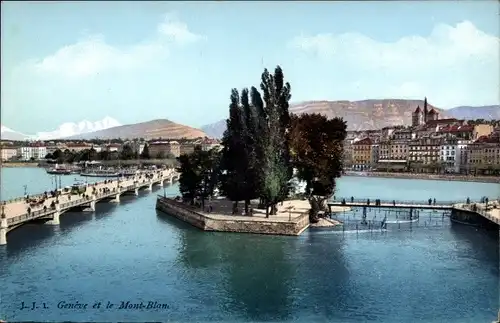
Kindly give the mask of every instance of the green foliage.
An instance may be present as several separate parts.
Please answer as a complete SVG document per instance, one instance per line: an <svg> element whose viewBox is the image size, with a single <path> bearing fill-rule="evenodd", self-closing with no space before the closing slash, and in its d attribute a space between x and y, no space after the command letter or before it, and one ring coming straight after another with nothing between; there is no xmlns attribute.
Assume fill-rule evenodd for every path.
<svg viewBox="0 0 500 323"><path fill-rule="evenodd" d="M178 172L180 173L179 184L179 189L184 199L193 203L195 198L200 198L204 204L205 199L214 194L214 191L217 186L219 171L219 154L216 150L204 151L199 147L195 147L193 153L181 155L178 159L179 163Z"/></svg>
<svg viewBox="0 0 500 323"><path fill-rule="evenodd" d="M134 159L135 155L135 151L133 149L130 144L124 144L119 154L119 158L122 160L127 160Z"/></svg>
<svg viewBox="0 0 500 323"><path fill-rule="evenodd" d="M233 201L236 209L238 201L245 201L245 207L247 212L250 200L258 197L266 210L267 215L276 213L277 203L286 199L290 191L293 168L298 168L298 177L307 182L307 189L314 217L322 207L323 200L332 195L335 188L335 178L340 177L342 169L343 141L346 137L346 123L341 119L337 118L330 120L320 115L306 115L299 117L292 117L289 113L289 101L291 97L291 85L285 82L282 69L278 66L272 75L267 69L262 73L260 87L262 94L254 87L242 90L240 95L237 89L231 90L227 127L222 140L222 150L219 155L220 161L215 162L216 158L206 156L199 150L190 155L179 157L181 178L180 188L184 197L191 200L197 197L206 197L219 182L223 195ZM209 183L207 178L202 176L206 173L211 174L211 190L200 183Z"/></svg>
<svg viewBox="0 0 500 323"><path fill-rule="evenodd" d="M143 150L140 155L140 158L143 159L149 159L150 157L149 149L149 145L146 143L144 146Z"/></svg>
<svg viewBox="0 0 500 323"><path fill-rule="evenodd" d="M313 211L311 215L311 220L316 221L317 211L324 209L323 201L333 195L335 188L335 179L341 176L342 170L343 143L347 134L347 126L345 121L341 118L328 119L324 116L319 114L303 114L300 116L292 116L291 122L290 141L292 162L294 167L297 171L297 177L301 180L306 182L306 193L309 197L310 202L313 207Z"/></svg>
<svg viewBox="0 0 500 323"><path fill-rule="evenodd" d="M247 195L246 178L245 172L248 165L247 151L245 145L245 136L246 128L244 122L243 112L240 106L240 101L237 89L232 89L230 98L231 102L229 108L229 118L227 121L227 127L222 139L222 152L221 165L222 173L221 177L222 181L221 188L224 195L233 201L245 200Z"/></svg>

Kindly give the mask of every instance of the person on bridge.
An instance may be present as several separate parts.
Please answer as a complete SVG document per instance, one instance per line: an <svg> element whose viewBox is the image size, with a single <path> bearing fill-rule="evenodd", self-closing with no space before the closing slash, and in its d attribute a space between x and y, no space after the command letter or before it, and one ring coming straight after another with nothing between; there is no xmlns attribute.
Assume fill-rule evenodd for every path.
<svg viewBox="0 0 500 323"><path fill-rule="evenodd" d="M436 199L434 197L433 201L433 205L436 205Z"/></svg>
<svg viewBox="0 0 500 323"><path fill-rule="evenodd" d="M428 204L431 205L432 204L432 200L430 197L428 200Z"/></svg>

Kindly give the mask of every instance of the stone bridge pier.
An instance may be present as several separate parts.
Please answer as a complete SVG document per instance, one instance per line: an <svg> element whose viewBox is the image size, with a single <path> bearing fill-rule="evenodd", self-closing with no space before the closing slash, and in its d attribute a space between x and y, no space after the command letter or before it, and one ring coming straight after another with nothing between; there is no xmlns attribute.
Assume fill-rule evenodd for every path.
<svg viewBox="0 0 500 323"><path fill-rule="evenodd" d="M60 204L56 204L55 207L56 208L55 212L51 215L52 217L51 219L46 222L46 224L51 225L59 225L60 223Z"/></svg>
<svg viewBox="0 0 500 323"><path fill-rule="evenodd" d="M120 201L120 194L122 193L118 193L114 196L113 196L111 200L110 201L110 202L119 203Z"/></svg>
<svg viewBox="0 0 500 323"><path fill-rule="evenodd" d="M89 204L88 204L84 210L84 211L95 212L96 208L96 205L97 201L95 197L94 197L92 201L91 200Z"/></svg>
<svg viewBox="0 0 500 323"><path fill-rule="evenodd" d="M7 244L7 234L8 228L7 219L3 213L2 216L0 219L0 245L3 245Z"/></svg>

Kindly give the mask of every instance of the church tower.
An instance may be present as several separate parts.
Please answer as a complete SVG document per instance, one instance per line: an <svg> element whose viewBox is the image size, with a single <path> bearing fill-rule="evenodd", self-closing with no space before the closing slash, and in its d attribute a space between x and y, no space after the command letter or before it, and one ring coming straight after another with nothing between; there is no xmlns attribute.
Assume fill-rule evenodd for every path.
<svg viewBox="0 0 500 323"><path fill-rule="evenodd" d="M415 127L424 124L424 116L419 106L417 106L417 108L412 114L412 126Z"/></svg>
<svg viewBox="0 0 500 323"><path fill-rule="evenodd" d="M423 111L424 123L427 123L429 120L429 114L427 102L427 98L425 96L424 103L424 107Z"/></svg>

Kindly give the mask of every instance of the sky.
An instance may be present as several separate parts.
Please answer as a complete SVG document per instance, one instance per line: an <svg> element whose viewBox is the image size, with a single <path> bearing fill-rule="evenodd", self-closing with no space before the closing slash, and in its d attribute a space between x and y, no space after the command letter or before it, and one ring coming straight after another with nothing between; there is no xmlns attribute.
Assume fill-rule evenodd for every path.
<svg viewBox="0 0 500 323"><path fill-rule="evenodd" d="M17 131L29 133L54 129L64 122L95 121L109 116L124 124L167 118L175 122L197 127L227 118L231 88L259 87L261 73L266 68L273 70L279 64L292 88L292 102L312 100L355 100L388 98L421 99L426 95L430 104L446 109L462 105L491 105L500 103L500 44L499 1L439 1L263 2L230 2L226 1L200 2L11 2L1 2L1 124Z"/></svg>

